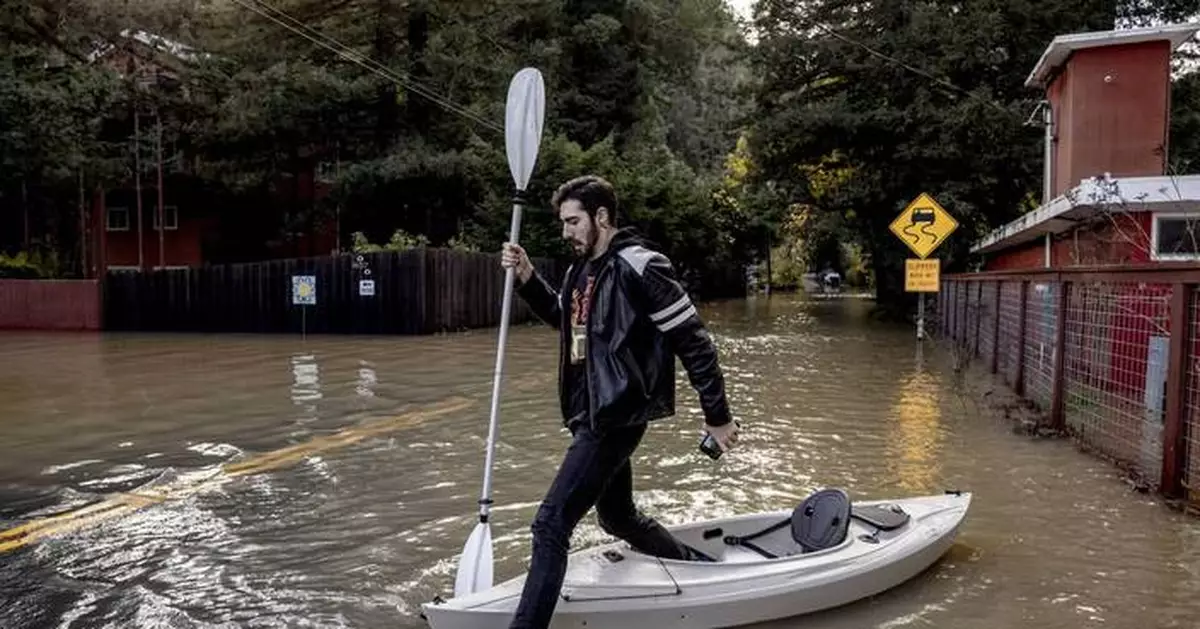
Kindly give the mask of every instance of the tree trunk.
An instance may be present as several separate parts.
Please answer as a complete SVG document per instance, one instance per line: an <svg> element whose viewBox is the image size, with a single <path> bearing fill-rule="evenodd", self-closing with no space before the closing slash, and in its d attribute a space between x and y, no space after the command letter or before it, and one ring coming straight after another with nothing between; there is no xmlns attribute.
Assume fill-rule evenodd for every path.
<svg viewBox="0 0 1200 629"><path fill-rule="evenodd" d="M24 250L28 252L31 246L30 225L30 216L28 204L27 182L23 176L21 183L22 205L24 233Z"/></svg>
<svg viewBox="0 0 1200 629"><path fill-rule="evenodd" d="M882 319L898 321L907 319L911 307L916 302L903 289L903 261L904 255L897 252L895 247L899 245L881 241L879 237L870 239L872 267L875 279L876 299L875 316ZM884 227L876 231L886 237L891 237L891 232Z"/></svg>
<svg viewBox="0 0 1200 629"><path fill-rule="evenodd" d="M429 74L425 61L425 54L428 46L430 26L428 8L424 2L418 1L411 9L407 23L408 57L409 75L418 81L426 82ZM427 130L430 124L432 103L423 97L406 98L405 104L410 126L419 131Z"/></svg>
<svg viewBox="0 0 1200 629"><path fill-rule="evenodd" d="M386 151L395 140L399 116L399 107L397 101L397 88L393 82L387 80L377 88L377 105L375 141L377 150ZM391 66L395 56L397 47L396 26L396 15L397 11L396 0L379 0L378 4L374 48L376 61L385 66Z"/></svg>
<svg viewBox="0 0 1200 629"><path fill-rule="evenodd" d="M164 239L166 227L165 225L164 206L162 140L162 130L161 115L156 111L156 123L157 128L156 139L157 185L157 195L159 267L165 269L165 250Z"/></svg>
<svg viewBox="0 0 1200 629"><path fill-rule="evenodd" d="M79 234L80 244L80 272L82 277L87 278L92 277L91 268L88 257L88 249L87 245L89 232L88 227L86 196L84 186L84 180L82 168L78 169L78 188L79 226L80 230Z"/></svg>
<svg viewBox="0 0 1200 629"><path fill-rule="evenodd" d="M135 104L134 115L134 148L135 166L134 170L135 178L136 212L138 251L138 265L139 271L145 270L144 253L143 218L143 204L141 183L140 154L140 117Z"/></svg>
<svg viewBox="0 0 1200 629"><path fill-rule="evenodd" d="M769 229L764 232L764 240L766 260L766 270L765 291L767 296L770 296L773 276L772 273L772 260L771 249L770 232Z"/></svg>

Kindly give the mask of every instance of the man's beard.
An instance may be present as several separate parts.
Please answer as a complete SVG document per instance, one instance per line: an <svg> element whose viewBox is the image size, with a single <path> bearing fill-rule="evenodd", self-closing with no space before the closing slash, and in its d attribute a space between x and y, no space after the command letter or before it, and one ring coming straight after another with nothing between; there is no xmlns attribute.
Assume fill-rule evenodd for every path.
<svg viewBox="0 0 1200 629"><path fill-rule="evenodd" d="M595 249L595 246L598 240L598 229L593 219L590 227L588 240L584 242L580 242L575 240L570 241L573 252L578 259L587 259L591 257Z"/></svg>

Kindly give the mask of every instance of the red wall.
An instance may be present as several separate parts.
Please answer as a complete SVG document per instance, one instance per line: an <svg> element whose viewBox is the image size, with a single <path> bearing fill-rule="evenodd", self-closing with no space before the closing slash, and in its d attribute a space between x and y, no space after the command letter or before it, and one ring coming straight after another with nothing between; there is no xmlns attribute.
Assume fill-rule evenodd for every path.
<svg viewBox="0 0 1200 629"><path fill-rule="evenodd" d="M1018 246L993 254L989 254L985 262L985 271L1010 271L1040 269L1044 268L1044 242L1041 238L1033 242Z"/></svg>
<svg viewBox="0 0 1200 629"><path fill-rule="evenodd" d="M1129 212L1101 219L1090 228L1084 228L1056 236L1052 244L1051 261L1052 268L1069 268L1075 266L1097 266L1131 264L1143 264L1151 262L1150 253L1150 232L1152 225L1152 214L1148 212ZM1045 253L1044 239L1040 238L1033 242L1018 246L989 255L985 261L985 271L1009 271L1043 269Z"/></svg>
<svg viewBox="0 0 1200 629"><path fill-rule="evenodd" d="M1168 123L1171 51L1169 41L1113 46L1081 50L1075 53L1046 91L1054 110L1056 137L1054 152L1053 196L1057 196L1078 185L1080 180L1108 173L1114 176L1151 176L1164 174Z"/></svg>
<svg viewBox="0 0 1200 629"><path fill-rule="evenodd" d="M99 283L94 280L20 280L0 279L0 329L98 330L101 326L101 293Z"/></svg>
<svg viewBox="0 0 1200 629"><path fill-rule="evenodd" d="M203 229L203 222L197 220L180 217L178 230L165 230L163 238L163 251L165 259L165 266L198 266L202 264L201 240ZM138 237L136 229L132 228L128 231L107 231L107 266L136 266L138 262ZM143 255L146 268L152 268L159 265L159 232L148 227L143 229Z"/></svg>

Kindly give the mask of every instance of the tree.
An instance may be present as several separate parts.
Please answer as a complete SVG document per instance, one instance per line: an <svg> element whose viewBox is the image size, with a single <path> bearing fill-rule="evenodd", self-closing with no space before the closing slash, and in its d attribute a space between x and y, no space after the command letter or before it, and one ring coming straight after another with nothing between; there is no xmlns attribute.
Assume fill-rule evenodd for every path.
<svg viewBox="0 0 1200 629"><path fill-rule="evenodd" d="M879 305L892 314L903 314L911 302L902 291L902 263L908 253L886 228L899 211L922 191L931 193L956 216L963 228L938 253L952 270L966 267L970 241L1036 205L1041 175L1040 129L1022 124L1041 96L1023 87L1024 79L1049 41L1059 33L1112 28L1116 19L1143 20L1181 10L1179 3L1121 3L1108 0L1059 0L1052 2L966 0L959 2L873 3L850 0L814 0L798 3L762 0L756 4L755 22L761 37L754 63L761 80L752 148L766 179L789 184L795 202L841 218L835 222L813 221L823 229L839 224L856 237L872 263ZM834 195L819 199L810 183L814 172L802 166L830 160L851 173Z"/></svg>
<svg viewBox="0 0 1200 629"><path fill-rule="evenodd" d="M1187 174L1200 172L1200 71L1193 71L1173 81L1171 92L1172 105L1171 112L1171 125L1168 145L1170 153L1168 163L1173 174Z"/></svg>

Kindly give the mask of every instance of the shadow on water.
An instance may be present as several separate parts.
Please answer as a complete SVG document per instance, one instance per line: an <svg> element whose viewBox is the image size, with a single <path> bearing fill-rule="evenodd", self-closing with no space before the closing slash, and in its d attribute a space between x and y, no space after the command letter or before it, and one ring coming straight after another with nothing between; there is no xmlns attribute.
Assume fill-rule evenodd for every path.
<svg viewBox="0 0 1200 629"><path fill-rule="evenodd" d="M456 556L471 528L480 481L495 344L493 330L415 338L0 334L0 398L5 436L0 448L0 523L5 528L86 513L82 525L0 553L0 626L7 628L76 627L419 627L418 605L451 589ZM934 348L919 356L910 327L872 324L869 300L777 296L710 304L703 309L719 348L732 406L747 428L740 450L714 464L696 449L701 414L684 375L679 373L679 416L654 424L633 463L639 507L668 523L790 506L821 486L841 486L863 499L967 488L977 496L963 531L950 553L918 579L867 601L766 627L1007 627L1192 626L1199 613L1200 526L1126 490L1109 467L1059 441L1029 441L966 397ZM530 520L568 441L556 415L554 337L546 328L519 326L512 331L497 454L493 527L498 579L518 575L527 562ZM576 548L606 539L590 515L572 540ZM415 420L424 410L454 397L464 406Z"/></svg>

